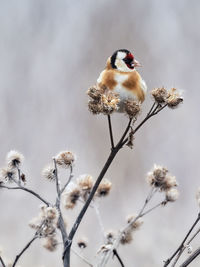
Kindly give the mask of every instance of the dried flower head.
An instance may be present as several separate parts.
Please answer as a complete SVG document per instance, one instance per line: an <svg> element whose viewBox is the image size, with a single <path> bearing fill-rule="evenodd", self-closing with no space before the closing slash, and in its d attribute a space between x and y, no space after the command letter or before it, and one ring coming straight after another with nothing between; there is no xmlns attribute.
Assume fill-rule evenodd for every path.
<svg viewBox="0 0 200 267"><path fill-rule="evenodd" d="M79 239L77 243L77 244L80 249L85 249L88 245L88 241L85 237L80 239Z"/></svg>
<svg viewBox="0 0 200 267"><path fill-rule="evenodd" d="M42 171L42 176L46 179L50 181L54 181L55 179L55 168L51 165L53 164L48 164L50 165L45 166L43 170Z"/></svg>
<svg viewBox="0 0 200 267"><path fill-rule="evenodd" d="M14 180L15 178L16 180L16 171L12 168L13 169L9 168L1 168L0 171L0 181L3 182L13 182Z"/></svg>
<svg viewBox="0 0 200 267"><path fill-rule="evenodd" d="M56 238L54 237L56 236L50 236L46 238L45 238L43 242L43 247L52 252L55 251L58 245L58 242Z"/></svg>
<svg viewBox="0 0 200 267"><path fill-rule="evenodd" d="M124 231L121 236L120 242L122 245L129 244L131 243L133 239L132 234L132 229L127 229L129 230Z"/></svg>
<svg viewBox="0 0 200 267"><path fill-rule="evenodd" d="M100 88L99 86L93 85L95 86L90 87L87 92L87 95L97 102L100 102L101 98L101 97L104 92L103 88Z"/></svg>
<svg viewBox="0 0 200 267"><path fill-rule="evenodd" d="M196 198L198 206L200 207L200 186L197 190L196 194Z"/></svg>
<svg viewBox="0 0 200 267"><path fill-rule="evenodd" d="M170 202L173 202L177 200L179 196L179 193L177 189L175 188L171 188L170 190L166 191L166 200Z"/></svg>
<svg viewBox="0 0 200 267"><path fill-rule="evenodd" d="M88 108L91 113L95 115L96 115L102 112L102 106L100 102L95 100L89 100L88 103Z"/></svg>
<svg viewBox="0 0 200 267"><path fill-rule="evenodd" d="M19 168L24 159L24 156L20 153L16 151L12 150L7 154L6 161L7 159L7 164L9 168Z"/></svg>
<svg viewBox="0 0 200 267"><path fill-rule="evenodd" d="M147 179L149 183L151 186L160 187L163 183L166 177L166 175L168 172L168 171L165 167L154 164L154 167L152 171L147 174Z"/></svg>
<svg viewBox="0 0 200 267"><path fill-rule="evenodd" d="M54 207L47 207L46 210L46 215L47 219L54 220L56 220L57 222L58 218L58 210Z"/></svg>
<svg viewBox="0 0 200 267"><path fill-rule="evenodd" d="M164 181L163 185L161 186L161 190L165 191L171 189L172 187L176 187L178 184L176 180L176 177L169 174L167 174Z"/></svg>
<svg viewBox="0 0 200 267"><path fill-rule="evenodd" d="M165 103L167 98L168 94L167 90L163 87L159 88L156 88L151 91L151 93L157 103L161 104Z"/></svg>
<svg viewBox="0 0 200 267"><path fill-rule="evenodd" d="M55 158L56 162L60 167L65 168L69 168L74 163L75 159L75 157L73 153L69 151L63 151L59 153Z"/></svg>
<svg viewBox="0 0 200 267"><path fill-rule="evenodd" d="M66 209L73 209L77 203L78 199L80 198L81 194L80 188L75 184L74 183L70 183L70 187L69 185L68 190L66 193L64 197L64 205Z"/></svg>
<svg viewBox="0 0 200 267"><path fill-rule="evenodd" d="M103 114L107 115L112 113L118 109L118 103L120 102L119 95L113 92L108 90L105 94L103 94L101 98L102 110Z"/></svg>
<svg viewBox="0 0 200 267"><path fill-rule="evenodd" d="M143 219L142 218L138 218L136 217L139 215L134 214L136 215L129 215L127 218L127 222L130 226L132 230L138 230L143 223ZM135 220L136 218L138 219L136 220Z"/></svg>
<svg viewBox="0 0 200 267"><path fill-rule="evenodd" d="M129 117L132 118L136 118L139 113L141 109L141 103L137 101L133 100L127 100L124 105L125 113L128 114Z"/></svg>
<svg viewBox="0 0 200 267"><path fill-rule="evenodd" d="M79 187L80 185L81 190L88 191L90 191L92 188L94 184L94 181L92 176L88 174L84 174L84 175L79 176L77 180Z"/></svg>
<svg viewBox="0 0 200 267"><path fill-rule="evenodd" d="M183 103L183 98L180 92L178 92L176 88L171 88L168 93L167 99L166 103L167 102L168 107L173 109L174 108L178 107L178 106L182 101Z"/></svg>
<svg viewBox="0 0 200 267"><path fill-rule="evenodd" d="M103 179L100 184L97 190L96 195L99 197L103 197L108 195L111 189L112 184L109 180L105 179Z"/></svg>

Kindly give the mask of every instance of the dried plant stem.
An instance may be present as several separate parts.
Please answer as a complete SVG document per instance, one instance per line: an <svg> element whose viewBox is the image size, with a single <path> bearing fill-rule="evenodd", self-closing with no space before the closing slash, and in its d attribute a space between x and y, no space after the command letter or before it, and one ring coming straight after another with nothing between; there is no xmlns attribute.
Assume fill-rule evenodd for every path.
<svg viewBox="0 0 200 267"><path fill-rule="evenodd" d="M124 263L123 262L116 249L115 250L114 248L113 253L117 258L121 265L121 267L125 267Z"/></svg>
<svg viewBox="0 0 200 267"><path fill-rule="evenodd" d="M186 261L183 261L185 262L181 264L180 267L185 267L189 265L196 257L200 255L200 248L198 248L191 256L190 255Z"/></svg>
<svg viewBox="0 0 200 267"><path fill-rule="evenodd" d="M66 183L61 190L61 194L62 194L71 181L73 177L73 168L71 164L70 167L70 174L68 179Z"/></svg>
<svg viewBox="0 0 200 267"><path fill-rule="evenodd" d="M109 113L107 116L108 120L109 130L111 145L111 149L114 149L114 141L112 128L111 117Z"/></svg>
<svg viewBox="0 0 200 267"><path fill-rule="evenodd" d="M84 257L72 248L72 252L85 262L87 265L93 267L93 264L92 264Z"/></svg>
<svg viewBox="0 0 200 267"><path fill-rule="evenodd" d="M169 264L172 260L177 254L177 252L178 254L180 250L181 251L184 246L184 244L187 239L194 228L199 221L200 219L200 213L199 213L196 220L195 221L188 232L183 240L176 251L174 252L172 256L165 261L164 266L165 267L169 265Z"/></svg>
<svg viewBox="0 0 200 267"><path fill-rule="evenodd" d="M183 247L179 252L175 258L175 259L172 265L170 266L173 267L174 267L178 261L180 257L186 248L193 240L200 232L200 227L195 233L194 235L193 233L193 235L189 240L186 245L183 246Z"/></svg>
<svg viewBox="0 0 200 267"><path fill-rule="evenodd" d="M16 257L14 262L12 266L13 267L15 266L19 259L22 255L30 246L38 237L36 232L36 234L34 236L27 244L22 250Z"/></svg>
<svg viewBox="0 0 200 267"><path fill-rule="evenodd" d="M2 184L0 186L2 188L14 190L20 190L18 189L23 190L27 192L28 192L33 195L37 198L39 199L48 206L50 206L50 203L43 198L37 193L27 188L22 186L16 187L9 187Z"/></svg>
<svg viewBox="0 0 200 267"><path fill-rule="evenodd" d="M105 231L101 215L99 209L99 208L95 202L93 200L93 204L92 207L93 207L98 221L102 234L104 241L105 239Z"/></svg>
<svg viewBox="0 0 200 267"><path fill-rule="evenodd" d="M129 121L129 122L121 138L118 143L111 151L99 175L95 183L87 200L85 203L76 219L68 236L68 240L65 242L64 246L63 259L64 267L69 267L70 265L70 250L73 238L91 202L94 196L99 185L115 157L119 151L128 140L128 138L126 137L131 125L133 119L131 117ZM166 104L158 109L157 105L150 114L150 115L147 114L146 118L140 123L134 131L134 133L140 129L140 128L148 119L156 114L166 107Z"/></svg>
<svg viewBox="0 0 200 267"><path fill-rule="evenodd" d="M156 208L162 204L160 203L152 208L148 210L146 211L148 212L144 212L144 210L149 202L157 191L156 189L152 187L147 197L146 198L144 203L138 215L127 224L124 228L120 230L118 237L117 237L109 251L108 251L102 259L102 260L99 265L99 267L104 267L107 263L111 256L114 250L118 247L123 234L125 232L140 218L147 214L148 213L152 211Z"/></svg>
<svg viewBox="0 0 200 267"><path fill-rule="evenodd" d="M1 256L0 257L0 261L3 267L7 267L6 266Z"/></svg>

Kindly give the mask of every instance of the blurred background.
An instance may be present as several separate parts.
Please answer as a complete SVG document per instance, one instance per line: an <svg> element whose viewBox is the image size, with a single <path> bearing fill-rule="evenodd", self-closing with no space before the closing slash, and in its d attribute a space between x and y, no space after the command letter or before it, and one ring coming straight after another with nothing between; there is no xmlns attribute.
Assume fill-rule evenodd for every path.
<svg viewBox="0 0 200 267"><path fill-rule="evenodd" d="M126 267L139 267L162 266L163 260L172 254L197 216L198 209L195 198L195 194L200 182L199 178L200 172L199 155L200 151L199 134L200 128L199 117L199 85L200 57L199 48L200 2L196 0L169 0L165 1L155 0L148 1L142 0L128 1L112 0L86 1L38 0L14 0L6 1L0 0L0 118L1 124L0 137L1 143L0 166L4 166L7 152L13 149L20 151L25 157L23 168L28 180L27 185L51 201L55 200L55 186L41 178L41 170L60 150L71 150L78 156L74 170L75 178L87 172L96 178L106 159L110 149L107 121L105 116L94 116L88 112L86 90L95 83L109 56L118 48L126 48L133 52L136 58L144 65L139 71L146 82L149 90L159 86L174 87L184 91L185 102L176 110L165 110L145 124L137 133L133 151L126 147L119 153L106 175L114 184L110 196L100 202L100 209L105 229L119 230L124 225L127 214L138 212L149 190L146 180L146 174L155 163L164 165L176 176L179 183L180 197L177 202L155 211L144 218L145 222L140 231L136 233L132 244L118 248ZM25 192L0 190L0 244L5 258L12 260L32 237L34 233L28 226L28 222L38 214L39 201ZM36 241L20 260L19 266L49 267L62 266L61 256L62 246L53 254L43 249L40 241ZM85 235L89 241L85 254L91 261L95 261L96 253L103 242L94 212L89 209L78 231L74 244L77 251L76 240ZM122 114L114 114L112 118L115 138L119 138L127 122L127 117ZM76 209L64 212L69 228L82 205ZM148 93L139 121L143 118L153 102ZM72 254L72 266L86 266L78 257ZM120 263L110 260L108 267L117 267ZM199 266L200 258L190 265ZM198 238L193 248L198 248Z"/></svg>

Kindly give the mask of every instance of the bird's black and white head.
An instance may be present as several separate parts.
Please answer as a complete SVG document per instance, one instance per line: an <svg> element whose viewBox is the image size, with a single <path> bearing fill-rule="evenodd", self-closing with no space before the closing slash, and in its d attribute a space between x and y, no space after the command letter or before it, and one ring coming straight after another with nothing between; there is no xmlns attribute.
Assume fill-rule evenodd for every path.
<svg viewBox="0 0 200 267"><path fill-rule="evenodd" d="M123 72L130 72L134 71L134 68L137 67L141 66L139 62L136 60L131 52L125 49L121 49L119 50L118 50L111 56L110 61L111 67L114 69L116 69Z"/></svg>

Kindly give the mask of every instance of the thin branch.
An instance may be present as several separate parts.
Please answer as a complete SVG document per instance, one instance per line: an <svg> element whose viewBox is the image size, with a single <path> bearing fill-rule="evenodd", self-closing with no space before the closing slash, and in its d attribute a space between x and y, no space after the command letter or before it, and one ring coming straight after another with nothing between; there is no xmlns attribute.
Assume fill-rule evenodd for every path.
<svg viewBox="0 0 200 267"><path fill-rule="evenodd" d="M60 189L60 185L58 177L58 172L57 167L56 160L54 157L53 159L55 171L56 186L56 187L58 198L60 198L61 190Z"/></svg>
<svg viewBox="0 0 200 267"><path fill-rule="evenodd" d="M174 267L178 261L180 257L184 251L187 247L187 246L191 245L190 244L193 240L199 233L200 231L200 227L193 235L189 240L186 245L183 246L183 247L179 252L175 258L175 259L171 267Z"/></svg>
<svg viewBox="0 0 200 267"><path fill-rule="evenodd" d="M115 250L114 248L113 253L117 258L121 265L121 267L125 267L124 263L123 262L116 249Z"/></svg>
<svg viewBox="0 0 200 267"><path fill-rule="evenodd" d="M22 250L16 257L14 262L12 266L13 267L15 266L19 259L22 255L30 246L38 237L36 233L34 236Z"/></svg>
<svg viewBox="0 0 200 267"><path fill-rule="evenodd" d="M6 266L1 256L0 257L0 261L3 267L7 267Z"/></svg>
<svg viewBox="0 0 200 267"><path fill-rule="evenodd" d="M129 122L122 136L117 145L117 148L119 145L121 149L122 148L122 144L124 140L124 139L126 136L131 126L132 120L134 119L130 118L129 121ZM127 140L128 142L128 137Z"/></svg>
<svg viewBox="0 0 200 267"><path fill-rule="evenodd" d="M93 203L92 207L94 208L97 219L102 233L103 239L105 239L105 231L101 216L99 209L96 203L93 201Z"/></svg>
<svg viewBox="0 0 200 267"><path fill-rule="evenodd" d="M142 217L149 213L157 208L166 204L166 201L163 201L159 203L153 207L141 214L140 217Z"/></svg>
<svg viewBox="0 0 200 267"><path fill-rule="evenodd" d="M111 117L109 113L107 116L108 120L109 130L111 145L111 148L114 149L114 141L112 128Z"/></svg>
<svg viewBox="0 0 200 267"><path fill-rule="evenodd" d="M154 102L151 108L147 114L147 116L149 116L154 108L156 104L156 102Z"/></svg>
<svg viewBox="0 0 200 267"><path fill-rule="evenodd" d="M183 240L177 249L170 258L167 259L164 264L164 267L168 266L171 261L176 255L184 246L184 244L187 239L194 228L199 221L200 219L200 213L199 213L197 218L191 227Z"/></svg>
<svg viewBox="0 0 200 267"><path fill-rule="evenodd" d="M84 257L72 248L72 252L85 262L85 263L91 267L93 267L93 264L92 264Z"/></svg>
<svg viewBox="0 0 200 267"><path fill-rule="evenodd" d="M10 187L0 184L0 188L4 188L14 190L19 190L17 189L23 190L27 192L28 192L33 195L39 199L48 206L50 206L50 203L43 198L37 193L33 191L32 190L22 186L20 187L21 186L17 187Z"/></svg>
<svg viewBox="0 0 200 267"><path fill-rule="evenodd" d="M198 248L191 256L190 255L186 261L183 261L185 262L181 264L180 267L185 267L189 265L194 259L200 255L200 248Z"/></svg>
<svg viewBox="0 0 200 267"><path fill-rule="evenodd" d="M68 179L66 183L60 191L61 195L62 194L71 181L73 177L73 168L71 164L70 167L70 174Z"/></svg>

